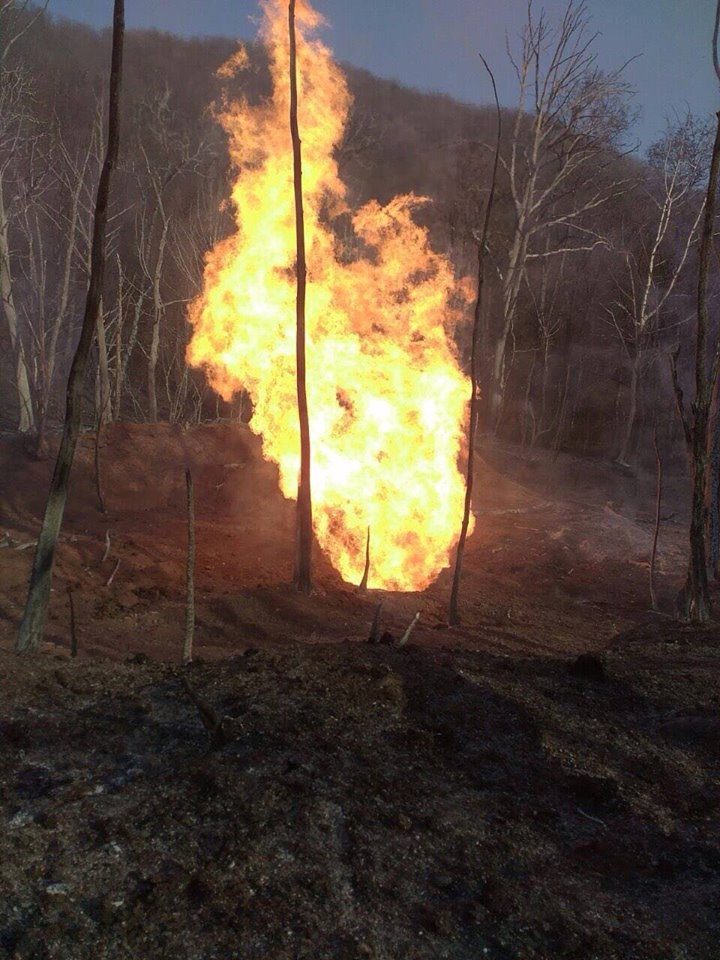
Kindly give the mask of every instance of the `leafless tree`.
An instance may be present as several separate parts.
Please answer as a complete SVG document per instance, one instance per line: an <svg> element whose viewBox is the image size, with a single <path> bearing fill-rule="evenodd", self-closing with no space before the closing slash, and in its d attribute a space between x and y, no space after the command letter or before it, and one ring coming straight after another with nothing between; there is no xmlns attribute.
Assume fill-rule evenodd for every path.
<svg viewBox="0 0 720 960"><path fill-rule="evenodd" d="M688 115L683 121L669 127L664 138L651 148L650 156L657 180L642 189L648 197L652 211L652 221L642 223L632 245L622 251L624 274L618 284L618 297L604 307L610 322L616 331L630 370L629 406L625 417L618 462L626 465L636 419L641 378L661 328L661 316L676 288L696 236L704 206L697 196L697 190L707 158L711 136L707 127Z"/></svg>
<svg viewBox="0 0 720 960"><path fill-rule="evenodd" d="M692 477L691 519L689 532L690 554L686 584L681 592L678 613L682 618L698 623L706 622L711 616L705 536L706 524L706 496L710 459L710 414L720 371L720 334L716 334L715 343L708 368L708 337L709 333L708 298L711 258L714 239L716 202L720 175L720 110L716 116L717 124L711 159L700 239L697 296L696 346L695 357L695 396L689 412L685 407L677 369L677 351L673 356L671 370L677 404L689 453ZM718 57L718 37L720 30L720 0L717 1L713 39L713 60L716 76L720 82L720 63Z"/></svg>
<svg viewBox="0 0 720 960"><path fill-rule="evenodd" d="M87 281L92 210L88 200L102 160L98 154L97 121L85 143L78 143L76 149L70 148L57 122L53 122L40 141L41 149L29 151L25 160L27 174L34 185L33 194L26 199L16 220L16 232L23 239L24 255L15 258L25 283L25 294L21 299L20 311L27 334L26 353L31 374L32 393L36 412L37 450L43 450L46 425L53 399L59 358L58 349L61 342L70 343L74 332L70 325L72 310L75 305L74 291ZM40 162L34 155L41 152L44 156Z"/></svg>
<svg viewBox="0 0 720 960"><path fill-rule="evenodd" d="M149 414L150 422L157 422L159 414L158 401L157 376L162 330L168 306L163 288L172 218L169 197L170 188L182 174L197 171L206 150L204 138L197 139L173 120L170 88L166 85L142 102L139 120L143 131L137 144L141 158L138 179L143 199L138 214L139 252L141 265L149 288L152 307L152 320L150 344L146 351L147 361L147 383Z"/></svg>
<svg viewBox="0 0 720 960"><path fill-rule="evenodd" d="M29 187L22 179L17 169L18 156L25 151L28 140L33 136L29 106L32 89L30 78L21 67L12 68L7 65L6 53L20 33L13 33L13 26L18 31L24 30L14 18L15 4L5 2L0 5L0 294L2 309L8 329L14 362L19 432L32 433L35 429L35 417L30 376L23 337L18 322L18 313L15 294L10 233L11 218L28 198L24 194Z"/></svg>
<svg viewBox="0 0 720 960"><path fill-rule="evenodd" d="M519 93L508 156L502 158L513 206L514 222L507 262L500 271L502 316L492 362L490 407L493 424L498 426L504 402L508 371L508 352L527 263L543 258L586 251L607 243L587 219L627 186L607 174L616 155L613 150L628 121L626 102L629 91L620 69L607 73L597 67L586 3L571 0L558 24L551 25L542 11L537 17L530 1L518 58L507 50L517 76ZM549 232L553 242L546 243Z"/></svg>
<svg viewBox="0 0 720 960"><path fill-rule="evenodd" d="M481 58L484 66L490 76L497 112L497 134L492 174L481 233L479 238L477 260L477 289L472 331L470 377L471 381L470 414L468 432L465 500L460 535L456 552L448 614L448 622L451 627L459 624L459 594L465 547L471 514L474 478L475 441L480 410L479 403L479 343L484 305L483 300L486 250L497 180L502 132L502 118L494 76L485 59Z"/></svg>
<svg viewBox="0 0 720 960"><path fill-rule="evenodd" d="M306 277L305 240L302 180L302 153L298 117L297 59L295 21L295 0L289 0L290 88L290 124L293 147L295 210L296 218L297 261L296 344L297 386L301 456L297 506L297 545L295 575L296 586L303 592L309 593L312 587L312 546L313 538L312 519L310 431L306 387L305 323Z"/></svg>
<svg viewBox="0 0 720 960"><path fill-rule="evenodd" d="M124 0L114 0L113 33L109 106L109 128L106 154L98 187L93 233L90 279L81 333L68 380L66 414L62 439L55 466L35 554L24 614L16 644L17 652L36 651L41 641L49 603L55 551L62 522L75 449L81 425L84 374L96 326L102 297L105 268L105 244L111 176L118 158L124 27Z"/></svg>

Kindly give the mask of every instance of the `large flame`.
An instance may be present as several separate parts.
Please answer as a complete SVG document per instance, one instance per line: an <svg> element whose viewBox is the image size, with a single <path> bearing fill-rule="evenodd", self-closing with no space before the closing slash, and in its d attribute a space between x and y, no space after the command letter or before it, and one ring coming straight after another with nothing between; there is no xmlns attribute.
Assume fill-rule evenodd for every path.
<svg viewBox="0 0 720 960"><path fill-rule="evenodd" d="M464 486L458 469L469 390L468 380L460 370L450 335L462 301L450 262L430 249L426 230L412 221L413 210L425 201L412 195L396 197L386 207L372 201L351 216L334 151L341 141L351 102L344 77L314 33L323 20L305 1L297 10L299 115L303 154L303 185L308 271L307 316L307 385L312 447L312 494L316 537L344 579L357 582L363 571L367 527L371 527L371 586L401 590L422 590L448 565L462 513ZM207 255L203 294L190 306L189 317L194 329L188 353L191 364L204 366L215 389L226 399L243 387L253 399L252 429L262 437L264 454L278 464L283 495L296 497L299 466L299 435L295 375L295 234L292 149L289 122L289 45L286 0L264 0L262 34L270 55L273 96L259 105L224 101L220 117L238 175L231 194L238 230ZM341 242L333 225L341 214L352 223L352 242ZM248 65L242 49L219 73L227 77Z"/></svg>

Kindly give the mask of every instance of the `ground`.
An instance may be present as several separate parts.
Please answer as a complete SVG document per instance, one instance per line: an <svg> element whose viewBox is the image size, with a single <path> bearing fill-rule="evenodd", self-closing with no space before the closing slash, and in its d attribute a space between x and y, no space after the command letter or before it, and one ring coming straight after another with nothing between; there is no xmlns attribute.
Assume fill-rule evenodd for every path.
<svg viewBox="0 0 720 960"><path fill-rule="evenodd" d="M29 458L16 438L0 443L0 834L0 957L35 958L364 958L496 958L500 960L718 960L720 936L719 630L680 627L669 617L684 568L683 477L668 482L658 564L659 615L649 612L647 564L652 534L654 478L606 464L485 444L478 462L477 531L469 542L460 629L444 627L448 574L423 595L360 595L320 562L315 595L304 599L289 588L294 507L278 495L275 475L247 428L227 425L187 431L165 427L112 427L101 440L100 459L107 514L99 512L95 491L93 436L83 437L60 551L46 648L40 656L19 658L11 652L32 552L51 464ZM197 507L197 661L185 671L178 666L184 613L184 463L194 470ZM365 642L378 599L384 599L383 630L396 640L419 609L422 615L408 647ZM68 587L73 595L79 656L71 661ZM222 736L208 732L201 718L206 709L222 722Z"/></svg>

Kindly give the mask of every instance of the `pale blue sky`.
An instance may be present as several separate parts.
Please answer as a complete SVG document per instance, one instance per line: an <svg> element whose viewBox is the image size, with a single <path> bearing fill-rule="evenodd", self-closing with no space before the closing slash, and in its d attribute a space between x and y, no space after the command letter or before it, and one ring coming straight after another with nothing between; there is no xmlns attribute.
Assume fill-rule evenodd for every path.
<svg viewBox="0 0 720 960"><path fill-rule="evenodd" d="M443 91L469 102L486 102L490 96L486 79L479 67L477 52L482 50L496 74L502 102L511 105L514 98L514 77L505 53L505 34L515 37L525 17L526 0L315 0L329 22L326 39L340 59L422 89ZM597 50L601 67L612 68L636 55L640 55L627 69L627 78L637 89L637 105L642 111L636 137L647 145L662 132L665 117L688 109L707 115L720 107L720 92L711 63L711 40L715 0L587 0L593 26L598 31ZM125 0L128 27L156 28L187 36L198 35L253 36L258 0ZM112 0L50 0L51 13L103 27L111 23ZM535 7L544 6L551 18L564 10L565 0L535 0Z"/></svg>

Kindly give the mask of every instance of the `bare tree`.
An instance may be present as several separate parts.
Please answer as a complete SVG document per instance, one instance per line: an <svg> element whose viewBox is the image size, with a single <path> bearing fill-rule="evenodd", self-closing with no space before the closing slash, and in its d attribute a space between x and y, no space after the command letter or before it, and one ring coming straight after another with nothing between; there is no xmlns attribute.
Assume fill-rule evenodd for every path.
<svg viewBox="0 0 720 960"><path fill-rule="evenodd" d="M290 123L293 147L294 183L296 223L297 259L296 342L297 388L300 437L300 470L297 506L297 545L295 575L296 586L303 592L309 593L312 587L312 542L313 538L312 519L310 431L306 387L305 323L306 278L305 239L302 182L302 153L298 119L297 58L295 24L295 0L289 0L290 100Z"/></svg>
<svg viewBox="0 0 720 960"><path fill-rule="evenodd" d="M32 433L35 429L35 418L30 376L23 339L19 328L12 267L10 233L11 215L26 190L15 168L18 156L32 135L28 128L31 122L28 106L31 90L30 80L21 68L11 69L6 62L7 51L19 34L12 32L13 26L19 31L24 29L9 15L15 12L15 6L6 2L0 5L0 298L9 333L14 362L16 394L18 407L18 430L23 433Z"/></svg>
<svg viewBox="0 0 720 960"><path fill-rule="evenodd" d="M81 425L83 384L86 365L96 328L102 295L105 266L105 240L108 212L110 180L118 157L119 141L120 101L124 31L124 0L114 0L112 56L110 77L109 122L107 149L98 188L92 242L92 265L81 333L68 380L66 413L62 439L56 462L34 559L26 605L15 648L20 652L37 650L41 641L49 602L55 551L62 522L76 444Z"/></svg>
<svg viewBox="0 0 720 960"><path fill-rule="evenodd" d="M682 122L669 127L664 138L652 147L649 154L653 169L657 171L657 181L644 188L653 211L653 221L642 223L632 248L623 251L624 279L618 286L618 297L604 308L617 334L630 369L629 407L626 414L617 462L627 464L631 441L636 420L641 379L653 345L657 343L662 313L675 290L695 239L703 210L703 202L697 202L697 190L708 151L709 129L689 115ZM671 237L676 256L663 247Z"/></svg>
<svg viewBox="0 0 720 960"><path fill-rule="evenodd" d="M697 318L695 364L695 396L690 412L686 410L677 370L677 359L679 348L672 358L672 378L678 408L690 457L692 480L691 518L689 531L690 553L686 584L681 592L678 613L682 618L698 623L706 622L711 616L705 537L706 521L706 495L710 458L710 413L720 371L720 334L717 334L709 370L707 340L709 331L708 298L711 253L713 248L717 191L720 178L720 111L716 114L717 124L710 165L700 242L697 295ZM720 82L720 63L718 57L718 37L720 30L720 0L717 0L713 45L713 60L716 76Z"/></svg>
<svg viewBox="0 0 720 960"><path fill-rule="evenodd" d="M530 423L529 444L531 448L543 437L553 432L559 413L561 405L557 403L554 418L549 418L550 365L551 351L565 323L560 302L564 289L568 284L565 275L567 252L562 253L559 257L550 257L550 233L546 237L545 250L548 255L539 260L539 290L525 271L525 279L537 327L538 345L541 364L540 406L537 416L531 395L532 390L532 376L535 366L535 356L531 373L528 379L527 398L525 406Z"/></svg>
<svg viewBox="0 0 720 960"><path fill-rule="evenodd" d="M507 50L518 79L519 94L508 157L500 158L508 179L514 215L514 222L507 261L500 273L502 293L502 318L492 360L490 411L495 429L502 415L508 372L508 354L527 262L551 256L590 250L607 242L588 223L586 219L623 190L625 185L606 175L616 155L612 149L627 125L626 99L630 89L622 78L622 68L608 73L599 70L592 48L595 37L590 31L586 2L571 0L557 27L549 25L543 12L536 18L529 1L519 59ZM554 238L550 246L544 241L549 231Z"/></svg>
<svg viewBox="0 0 720 960"><path fill-rule="evenodd" d="M169 203L169 192L173 184L181 174L197 170L207 147L202 137L197 141L176 122L170 105L171 95L169 87L165 86L143 101L140 120L143 132L138 145L142 160L138 178L144 197L138 220L140 262L149 287L152 307L151 339L147 352L147 383L149 414L151 422L157 422L159 416L157 378L162 331L168 305L163 290L164 275L168 258L168 243L172 219Z"/></svg>
<svg viewBox="0 0 720 960"><path fill-rule="evenodd" d="M50 127L24 159L26 174L34 188L23 203L16 219L16 235L22 242L23 249L15 255L16 272L24 281L24 295L20 297L18 310L27 334L25 352L32 378L31 387L36 415L37 451L43 451L46 425L53 400L58 361L64 361L64 356L57 356L60 342L70 343L73 332L69 322L74 304L74 290L89 277L89 253L92 213L91 204L86 200L101 164L97 134L102 119L98 108L97 121L85 143L80 142L76 149L70 148L55 116Z"/></svg>
<svg viewBox="0 0 720 960"><path fill-rule="evenodd" d="M459 624L459 594L465 545L468 533L472 504L474 473L475 439L479 417L479 343L483 309L483 296L485 276L485 256L491 216L496 189L502 129L502 118L494 76L485 59L480 57L490 77L497 111L497 135L493 168L483 225L478 245L477 264L477 292L474 313L471 346L471 358L470 371L471 387L466 476L466 486L463 515L459 540L456 553L448 615L448 622L451 627Z"/></svg>

